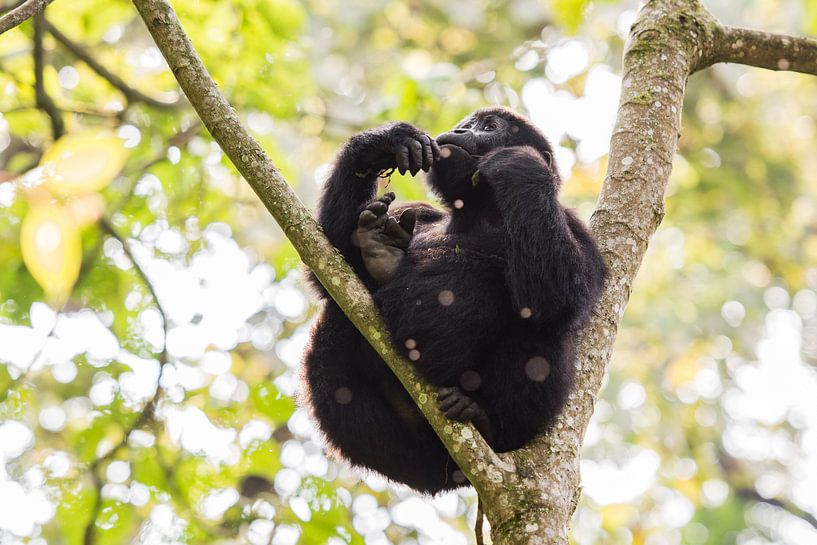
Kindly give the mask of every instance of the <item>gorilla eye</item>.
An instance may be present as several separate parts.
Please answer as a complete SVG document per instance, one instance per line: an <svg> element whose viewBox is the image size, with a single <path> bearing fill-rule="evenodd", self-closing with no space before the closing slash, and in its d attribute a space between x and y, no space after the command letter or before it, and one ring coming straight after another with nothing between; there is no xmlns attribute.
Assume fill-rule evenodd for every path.
<svg viewBox="0 0 817 545"><path fill-rule="evenodd" d="M493 121L489 121L484 124L483 129L483 130L488 131L493 131L497 129L497 123Z"/></svg>

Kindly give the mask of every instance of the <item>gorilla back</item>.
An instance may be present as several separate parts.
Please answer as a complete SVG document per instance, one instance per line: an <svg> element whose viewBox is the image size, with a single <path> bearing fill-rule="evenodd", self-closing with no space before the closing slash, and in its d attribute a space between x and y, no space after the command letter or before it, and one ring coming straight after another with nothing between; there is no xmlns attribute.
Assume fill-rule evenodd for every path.
<svg viewBox="0 0 817 545"><path fill-rule="evenodd" d="M439 388L438 404L448 418L472 422L498 452L519 448L551 423L563 406L575 378L574 337L598 299L607 272L603 260L586 227L557 201L560 182L549 142L531 123L508 109L493 108L476 111L435 140L410 125L400 122L355 135L342 149L321 198L318 218L326 233L371 290L395 342L426 380ZM389 369L313 278L326 303L312 331L312 340L304 360L304 400L332 450L352 464L373 470L422 492L434 493L468 484L418 409ZM427 170L427 181L446 207L441 211L419 202L396 206L391 193L375 199L378 173L390 167L413 174Z"/></svg>

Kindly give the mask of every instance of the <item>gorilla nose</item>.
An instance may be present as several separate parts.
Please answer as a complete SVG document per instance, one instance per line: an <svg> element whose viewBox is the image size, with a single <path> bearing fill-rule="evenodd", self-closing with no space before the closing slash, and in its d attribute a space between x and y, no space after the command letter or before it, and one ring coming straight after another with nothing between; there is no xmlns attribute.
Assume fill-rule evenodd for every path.
<svg viewBox="0 0 817 545"><path fill-rule="evenodd" d="M451 131L449 132L452 132L456 134L464 134L469 132L469 130L467 129L462 128L458 129L454 129Z"/></svg>

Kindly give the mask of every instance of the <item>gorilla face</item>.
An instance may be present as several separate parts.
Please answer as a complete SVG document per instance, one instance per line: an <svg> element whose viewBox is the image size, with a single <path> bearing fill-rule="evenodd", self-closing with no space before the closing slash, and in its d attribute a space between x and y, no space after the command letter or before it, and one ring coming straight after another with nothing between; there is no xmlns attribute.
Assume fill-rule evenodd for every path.
<svg viewBox="0 0 817 545"><path fill-rule="evenodd" d="M440 134L436 139L441 148L440 160L429 171L428 182L447 204L485 194L488 189L480 186L477 172L480 159L495 149L516 146L531 146L537 150L555 172L551 146L545 137L525 118L508 109L500 107L478 109L457 124L451 131Z"/></svg>
<svg viewBox="0 0 817 545"><path fill-rule="evenodd" d="M511 145L512 136L518 133L518 126L512 125L510 120L491 111L484 111L480 110L469 116L462 121L451 131L439 135L436 139L439 145L451 144L462 148L472 155L482 155L496 148Z"/></svg>

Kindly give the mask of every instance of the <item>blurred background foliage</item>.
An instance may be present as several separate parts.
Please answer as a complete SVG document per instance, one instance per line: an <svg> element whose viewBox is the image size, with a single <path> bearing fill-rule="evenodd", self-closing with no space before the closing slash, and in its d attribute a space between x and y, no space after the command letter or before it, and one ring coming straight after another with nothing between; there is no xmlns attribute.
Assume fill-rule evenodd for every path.
<svg viewBox="0 0 817 545"><path fill-rule="evenodd" d="M128 1L77 0L52 3L38 32L30 21L0 39L0 544L235 543L268 544L464 544L472 541L475 495L469 491L425 498L329 460L306 414L296 408L299 360L315 308L303 284L297 255L199 123ZM817 125L817 79L722 65L691 77L664 221L635 282L608 379L588 434L582 466L585 492L575 518L574 541L581 545L817 544ZM173 5L208 68L245 121L305 202L313 206L338 145L356 131L393 119L407 120L436 135L477 106L500 103L525 112L553 139L565 182L562 200L588 220L601 184L616 105L623 43L637 7L633 1L442 0L176 0ZM812 0L709 0L708 5L725 23L812 36L817 32L817 4ZM429 198L420 180L396 175L382 182L404 199Z"/></svg>

